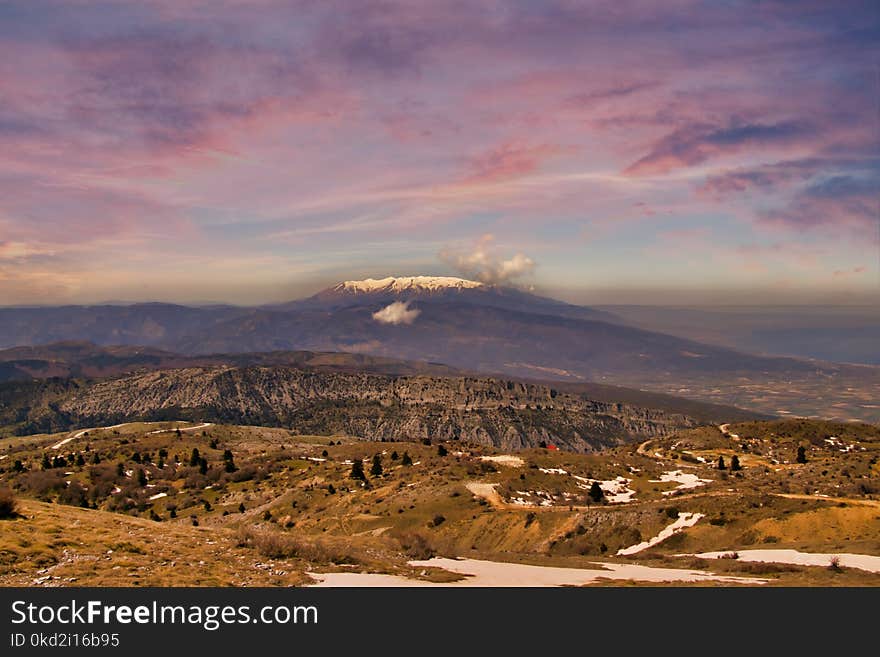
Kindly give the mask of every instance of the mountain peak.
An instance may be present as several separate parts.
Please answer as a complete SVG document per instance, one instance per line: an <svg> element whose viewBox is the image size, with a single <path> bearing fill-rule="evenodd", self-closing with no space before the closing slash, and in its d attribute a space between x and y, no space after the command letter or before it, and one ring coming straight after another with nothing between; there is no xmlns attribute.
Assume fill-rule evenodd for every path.
<svg viewBox="0 0 880 657"><path fill-rule="evenodd" d="M394 292L417 291L436 291L448 289L470 289L483 287L484 283L455 277L433 276L410 276L408 277L388 277L380 279L369 278L362 280L355 280L345 281L337 285L333 290L357 293Z"/></svg>

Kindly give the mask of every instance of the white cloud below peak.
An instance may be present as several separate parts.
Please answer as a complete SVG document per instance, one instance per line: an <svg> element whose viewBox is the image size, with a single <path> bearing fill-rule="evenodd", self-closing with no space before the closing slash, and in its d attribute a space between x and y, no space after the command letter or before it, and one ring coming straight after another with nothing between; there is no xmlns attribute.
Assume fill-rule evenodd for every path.
<svg viewBox="0 0 880 657"><path fill-rule="evenodd" d="M373 319L383 324L400 325L408 325L412 324L422 311L415 309L409 309L409 301L405 302L395 301L372 315Z"/></svg>

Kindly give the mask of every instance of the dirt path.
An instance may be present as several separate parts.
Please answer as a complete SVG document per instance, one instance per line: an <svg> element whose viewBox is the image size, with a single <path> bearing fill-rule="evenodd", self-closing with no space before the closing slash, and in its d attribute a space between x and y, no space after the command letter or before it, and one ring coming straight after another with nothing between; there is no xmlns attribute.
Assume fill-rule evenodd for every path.
<svg viewBox="0 0 880 657"><path fill-rule="evenodd" d="M86 434L93 431L108 430L117 429L134 424L155 424L158 422L128 422L104 427L93 427L77 431L68 437L53 445L48 449L58 450L63 446L73 441L82 437ZM196 426L178 429L182 432L194 431L212 426L212 423L205 422ZM152 434L162 433L168 431L175 431L175 428L148 432ZM178 423L185 421L173 421Z"/></svg>
<svg viewBox="0 0 880 657"><path fill-rule="evenodd" d="M857 498L827 497L819 495L799 494L774 493L775 496L791 499L797 499L817 501L822 501L838 503L845 503L880 508L880 501L871 499Z"/></svg>
<svg viewBox="0 0 880 657"><path fill-rule="evenodd" d="M214 425L208 422L207 422L195 426L184 428L176 428L162 429L154 431L149 432L150 435L155 434L171 432L178 430L182 433L185 432L200 430Z"/></svg>
<svg viewBox="0 0 880 657"><path fill-rule="evenodd" d="M566 504L546 506L513 504L505 502L501 496L495 489L500 483L474 482L466 482L465 487L475 496L485 499L494 507L501 510L510 510L522 512L566 512L598 510L620 508L620 504L610 504L606 505L598 504L593 506L575 505Z"/></svg>
<svg viewBox="0 0 880 657"><path fill-rule="evenodd" d="M500 484L496 483L468 482L465 485L468 490L478 497L485 499L496 508L505 509L509 508L511 505L506 504L495 489Z"/></svg>
<svg viewBox="0 0 880 657"><path fill-rule="evenodd" d="M719 425L718 429L723 435L728 437L732 439L739 439L739 434L730 433L728 429L730 425L729 423L724 423L726 424Z"/></svg>

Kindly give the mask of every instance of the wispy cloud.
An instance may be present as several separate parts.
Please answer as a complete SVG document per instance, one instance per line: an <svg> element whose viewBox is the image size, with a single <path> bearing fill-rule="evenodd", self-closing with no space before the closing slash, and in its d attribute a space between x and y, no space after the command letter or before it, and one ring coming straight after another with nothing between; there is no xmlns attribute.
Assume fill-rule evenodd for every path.
<svg viewBox="0 0 880 657"><path fill-rule="evenodd" d="M863 258L876 243L870 182L876 177L876 95L876 62L880 7L867 0L811 4L807 10L788 2L625 1L513 3L474 2L223 0L211 3L158 0L135 3L71 0L8 0L0 12L0 255L37 296L52 294L51 278L58 275L57 297L90 299L102 281L155 281L151 294L166 284L154 262L166 262L170 251L213 255L228 262L257 262L264 258L310 259L331 269L437 267L432 256L445 244L468 244L476 234L492 233L503 239L504 250L487 241L445 250L444 266L480 280L505 282L554 275L589 286L595 257L571 256L584 233L632 278L650 284L656 272L628 257L633 245L698 222L728 243L825 241L839 262ZM694 273L672 240L659 240L666 253L663 276L688 286ZM210 282L220 299L237 284L233 275L212 268ZM264 275L280 288L300 269L282 267ZM8 282L0 304L13 296Z"/></svg>

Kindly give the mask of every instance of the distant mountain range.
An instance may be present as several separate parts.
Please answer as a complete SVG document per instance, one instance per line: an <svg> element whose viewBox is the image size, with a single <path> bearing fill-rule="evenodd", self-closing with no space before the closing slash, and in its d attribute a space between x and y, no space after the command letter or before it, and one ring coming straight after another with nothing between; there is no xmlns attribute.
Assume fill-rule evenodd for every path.
<svg viewBox="0 0 880 657"><path fill-rule="evenodd" d="M355 353L392 359L440 363L452 368L524 378L622 385L775 412L780 401L761 393L744 400L739 397L743 384L768 385L815 381L823 392L821 404L833 405L841 384L872 387L880 383L880 369L757 355L634 327L612 313L574 305L519 290L449 277L394 277L343 282L306 299L280 305L250 308L225 306L193 307L164 304L0 309L0 347L34 346L61 341L88 341L96 344L147 347L139 354L144 359L170 358L149 348L193 356L258 353L298 350ZM79 363L83 374L101 375L102 362L115 355L103 354L95 363ZM5 378L10 378L27 366L6 364ZM818 406L808 414L826 414L826 406Z"/></svg>

